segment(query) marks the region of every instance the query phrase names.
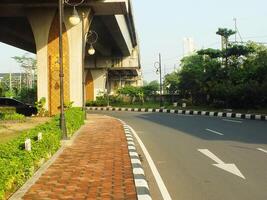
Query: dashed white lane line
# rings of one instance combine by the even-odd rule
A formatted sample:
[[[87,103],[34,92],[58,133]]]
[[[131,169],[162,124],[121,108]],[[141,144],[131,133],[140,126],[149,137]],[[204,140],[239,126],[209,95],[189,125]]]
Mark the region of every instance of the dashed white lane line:
[[[258,148],[256,149],[265,153],[267,153],[267,150],[260,148]]]
[[[223,136],[224,134],[217,131],[211,130],[212,129],[207,129],[205,130],[216,134],[219,135]]]
[[[137,134],[134,130],[134,129],[129,126],[134,136],[138,142],[145,156],[153,174],[157,183],[159,189],[161,193],[164,200],[172,200],[172,199],[161,177],[154,163],[154,162],[151,157],[145,146]]]
[[[222,119],[223,121],[237,123],[243,123],[243,121],[236,120]]]

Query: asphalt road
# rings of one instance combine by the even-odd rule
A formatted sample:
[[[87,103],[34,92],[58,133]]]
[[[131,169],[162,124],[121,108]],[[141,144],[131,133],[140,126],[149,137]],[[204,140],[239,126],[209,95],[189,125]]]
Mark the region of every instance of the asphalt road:
[[[267,122],[247,120],[230,120],[221,118],[201,116],[191,116],[163,113],[142,113],[126,112],[94,111],[94,113],[100,113],[116,117],[123,120],[133,127],[143,142],[151,156],[169,192],[172,199],[185,200],[267,200]]]

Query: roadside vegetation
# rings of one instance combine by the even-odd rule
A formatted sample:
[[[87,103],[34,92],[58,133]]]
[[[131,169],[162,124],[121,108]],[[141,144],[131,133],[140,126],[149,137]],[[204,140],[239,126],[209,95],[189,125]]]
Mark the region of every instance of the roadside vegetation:
[[[51,119],[43,122],[41,124],[36,126],[25,130],[15,130],[15,135],[13,139],[9,138],[4,142],[0,145],[0,199],[7,199],[11,193],[18,189],[26,180],[32,176],[34,172],[38,169],[43,162],[51,157],[60,147],[61,133],[59,125],[59,116],[56,116]],[[74,132],[79,129],[84,122],[84,114],[81,108],[69,108],[66,112],[66,123],[68,136],[71,137]],[[9,125],[10,121],[5,121],[5,123],[0,123],[0,133],[5,131],[10,128]],[[24,145],[26,139],[31,139],[31,151],[26,151]],[[38,134],[42,132],[42,139],[38,141]],[[19,123],[14,126],[13,127],[11,122],[11,127],[15,128],[17,125],[18,127],[22,124]],[[27,120],[25,121],[30,123],[33,121],[25,119]]]
[[[230,42],[229,39],[235,32],[229,29],[223,28],[218,28],[217,34],[222,38],[222,49],[202,49],[182,59],[180,65],[180,70],[166,75],[164,78],[163,88],[163,104],[165,108],[185,109],[182,105],[186,103],[186,109],[224,111],[226,109],[243,113],[267,113],[267,46],[253,42],[243,43],[238,43]],[[155,81],[142,87],[127,86],[117,90],[116,94],[109,97],[109,105],[121,107],[144,107],[159,108],[159,83]],[[86,102],[88,106],[107,106],[107,96],[105,95],[98,97],[96,101],[90,102]],[[172,104],[176,102],[177,107]]]

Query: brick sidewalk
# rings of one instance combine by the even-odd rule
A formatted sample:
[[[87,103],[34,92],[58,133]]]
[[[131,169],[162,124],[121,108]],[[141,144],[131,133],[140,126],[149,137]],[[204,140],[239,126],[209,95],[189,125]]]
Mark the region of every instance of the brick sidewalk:
[[[90,115],[89,122],[82,128],[81,132],[74,141],[73,145],[66,148],[63,152],[49,168],[43,174],[37,182],[28,190],[23,199],[28,200],[38,200],[53,199],[58,200],[62,199],[77,200],[86,199],[91,200],[118,199],[137,200],[136,193],[133,177],[131,164],[125,135],[122,124],[115,119],[107,117],[95,115]]]

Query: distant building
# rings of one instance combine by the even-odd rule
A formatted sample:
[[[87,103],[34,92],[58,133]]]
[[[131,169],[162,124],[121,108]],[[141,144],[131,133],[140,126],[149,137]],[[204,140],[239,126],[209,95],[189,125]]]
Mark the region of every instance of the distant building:
[[[195,52],[196,50],[196,45],[193,39],[194,38],[187,37],[183,39],[183,56],[187,56]]]

